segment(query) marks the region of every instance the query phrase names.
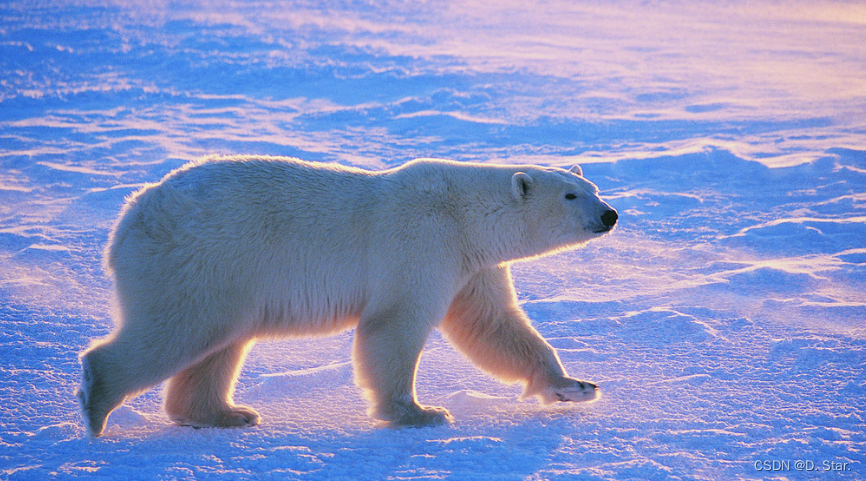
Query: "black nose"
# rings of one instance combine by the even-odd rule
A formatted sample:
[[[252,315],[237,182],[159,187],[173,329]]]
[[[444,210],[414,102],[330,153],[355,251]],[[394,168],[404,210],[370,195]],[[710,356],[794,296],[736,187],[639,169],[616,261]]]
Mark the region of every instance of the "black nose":
[[[608,210],[600,217],[604,225],[609,228],[613,227],[616,223],[618,219],[618,213],[614,210]]]

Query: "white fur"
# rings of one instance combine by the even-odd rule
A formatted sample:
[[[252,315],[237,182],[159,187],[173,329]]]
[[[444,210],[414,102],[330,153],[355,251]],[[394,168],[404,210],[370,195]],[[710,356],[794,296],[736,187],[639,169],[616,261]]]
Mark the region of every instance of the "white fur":
[[[108,338],[96,342],[82,355],[83,381],[78,395],[89,432],[100,436],[109,413],[126,399],[169,378],[165,409],[180,424],[198,426],[246,426],[260,422],[255,410],[231,402],[235,381],[248,348],[256,338],[330,333],[356,326],[354,349],[356,380],[371,402],[371,415],[394,425],[423,426],[448,422],[451,416],[444,409],[419,406],[415,399],[414,380],[418,357],[429,332],[437,326],[476,365],[504,381],[525,383],[527,395],[539,395],[546,401],[581,401],[596,398],[594,385],[568,378],[553,348],[534,330],[517,303],[506,262],[580,245],[610,230],[600,218],[612,209],[597,197],[598,191],[578,170],[417,160],[395,169],[377,172],[275,157],[227,157],[194,162],[167,175],[160,183],[146,186],[129,199],[112,234],[105,256],[106,271],[114,278],[117,328]]]

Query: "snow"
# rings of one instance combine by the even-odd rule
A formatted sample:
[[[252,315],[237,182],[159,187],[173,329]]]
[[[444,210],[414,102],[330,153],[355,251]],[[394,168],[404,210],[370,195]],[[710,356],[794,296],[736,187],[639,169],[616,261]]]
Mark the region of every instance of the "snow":
[[[0,479],[527,479],[861,479],[866,477],[866,167],[866,7],[854,1],[662,2],[478,1],[378,2],[146,2],[9,0],[0,5],[0,406]],[[100,249],[126,195],[191,159],[213,153],[276,154],[378,169],[419,157],[567,166],[578,162],[621,216],[617,231],[581,250],[514,265],[514,276],[523,306],[573,375],[599,383],[603,396],[596,404],[547,406],[519,399],[519,387],[499,384],[470,365],[436,333],[427,344],[419,369],[418,393],[423,403],[449,407],[457,424],[431,429],[390,430],[374,427],[351,377],[351,335],[260,343],[252,351],[239,382],[236,401],[256,406],[265,422],[254,429],[198,430],[173,426],[160,408],[160,389],[151,390],[112,414],[104,438],[86,437],[74,394],[81,373],[76,354],[111,329],[108,282],[100,268]]]

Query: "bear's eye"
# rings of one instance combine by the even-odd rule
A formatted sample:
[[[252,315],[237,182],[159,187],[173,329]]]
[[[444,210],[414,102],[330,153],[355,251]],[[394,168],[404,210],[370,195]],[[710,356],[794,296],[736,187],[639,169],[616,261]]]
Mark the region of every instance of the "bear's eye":
[[[565,195],[565,199],[570,200],[574,200],[578,197],[574,194],[572,193],[568,193]]]

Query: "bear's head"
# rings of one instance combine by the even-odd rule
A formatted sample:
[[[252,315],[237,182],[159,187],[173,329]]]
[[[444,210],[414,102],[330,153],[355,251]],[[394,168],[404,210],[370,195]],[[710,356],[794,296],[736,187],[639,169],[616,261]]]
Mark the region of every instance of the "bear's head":
[[[569,169],[529,167],[514,173],[511,178],[511,192],[513,199],[519,206],[524,218],[524,240],[528,245],[531,255],[537,255],[578,246],[607,233],[613,229],[618,219],[618,213],[599,197],[599,190],[595,185],[584,178],[582,170],[578,165]]]

